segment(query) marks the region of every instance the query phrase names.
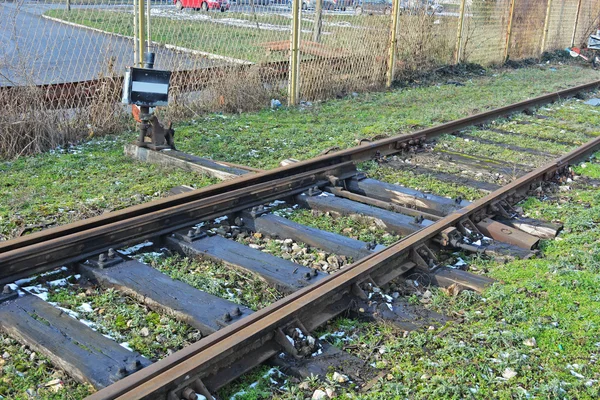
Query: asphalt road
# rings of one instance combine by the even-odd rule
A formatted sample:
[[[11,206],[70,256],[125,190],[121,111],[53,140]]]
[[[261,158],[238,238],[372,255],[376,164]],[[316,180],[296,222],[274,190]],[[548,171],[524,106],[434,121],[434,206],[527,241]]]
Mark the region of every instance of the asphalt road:
[[[49,9],[64,8],[64,4],[52,3],[48,4],[30,0],[19,0],[15,2],[0,2],[0,86],[73,82],[94,79],[101,76],[123,75],[126,66],[133,63],[133,40],[69,25],[43,18],[42,14]],[[226,61],[156,47],[156,69],[182,70],[197,69],[214,65],[222,65]],[[255,6],[256,12],[263,14],[268,13],[289,14],[290,10],[287,5],[279,4],[266,6]],[[170,0],[152,2],[153,8],[169,10],[177,13]],[[253,7],[247,4],[232,3],[231,12],[249,13]],[[121,6],[113,5],[77,6],[73,8],[113,8]],[[183,10],[180,15],[193,17],[197,12],[190,10]],[[326,11],[326,13],[353,14],[352,10],[343,11]],[[314,10],[309,10],[304,12],[311,15]]]
[[[133,41],[53,21],[40,17],[47,9],[61,7],[56,4],[43,4],[27,1],[23,3],[0,3],[0,86],[6,86],[28,84],[42,84],[79,81],[93,79],[103,75],[123,75],[126,66],[133,64]],[[212,60],[185,53],[181,53],[158,47],[155,68],[176,69],[194,69],[222,63],[224,61]]]

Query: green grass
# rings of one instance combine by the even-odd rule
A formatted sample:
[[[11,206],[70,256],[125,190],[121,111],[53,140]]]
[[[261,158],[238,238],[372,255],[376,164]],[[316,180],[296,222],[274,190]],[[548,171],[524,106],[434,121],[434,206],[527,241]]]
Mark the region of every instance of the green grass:
[[[537,137],[521,135],[522,136],[516,136],[503,134],[487,130],[477,129],[472,129],[465,132],[471,136],[478,138],[490,140],[515,146],[524,147],[537,150],[548,153],[559,155],[564,154],[575,148],[575,145],[571,146],[568,146],[548,140],[542,141]],[[491,126],[496,127],[497,123]]]
[[[600,78],[600,72],[573,66],[557,66],[556,72],[541,68],[490,71],[486,76],[464,79],[465,86],[437,85],[398,89],[387,92],[362,94],[357,96],[315,104],[309,107],[286,108],[234,115],[211,114],[176,126],[178,148],[191,154],[268,169],[276,167],[285,158],[309,159],[329,147],[347,148],[356,145],[358,139],[380,135],[395,135],[438,124],[545,93]],[[12,162],[0,162],[0,240],[107,212],[147,201],[164,195],[172,187],[184,184],[200,187],[216,182],[184,171],[167,169],[131,160],[123,155],[121,146],[135,138],[133,133],[92,141],[75,149],[20,158]],[[460,195],[471,200],[481,195],[472,189],[392,170],[384,167],[380,170],[370,167],[369,172],[379,179],[413,186],[449,197]],[[520,125],[511,120],[498,125],[523,134],[531,141],[536,134],[551,140],[569,141],[576,145],[587,141],[588,137],[580,132],[561,133],[559,129],[537,125]]]
[[[289,30],[257,29],[253,27],[243,27],[220,23],[218,19],[229,18],[241,19],[252,25],[256,22],[276,25],[283,29],[289,29],[292,19],[276,14],[257,14],[255,18],[251,13],[224,13],[212,12],[208,14],[197,14],[191,10],[191,15],[207,15],[213,20],[182,20],[166,17],[152,17],[152,40],[160,43],[181,46],[187,48],[254,62],[281,60],[286,59],[284,52],[275,52],[269,55],[261,43],[273,41],[289,40]],[[372,54],[373,46],[385,43],[384,36],[377,35],[377,31],[385,28],[389,22],[389,17],[368,15],[350,19],[353,25],[365,26],[370,29],[356,29],[324,24],[323,31],[328,33],[322,37],[322,43],[336,48],[340,47],[351,48],[355,54]],[[128,13],[117,11],[74,9],[70,11],[56,9],[47,11],[44,15],[122,35],[133,36],[132,16]],[[312,30],[313,22],[309,20],[302,20],[302,40],[312,40]],[[338,22],[346,20],[348,16],[337,18],[325,18],[325,22]]]
[[[266,169],[276,167],[283,158],[308,159],[331,147],[348,148],[357,144],[357,140],[378,135],[393,135],[412,131],[449,121],[600,77],[600,72],[587,72],[577,66],[558,67],[554,73],[544,69],[528,69],[501,71],[495,74],[465,81],[465,86],[439,85],[396,90],[383,93],[371,93],[294,109],[264,110],[259,112],[236,115],[211,115],[197,120],[193,123],[178,125],[177,140],[180,149],[198,155],[209,155],[215,158]],[[518,125],[518,129],[534,129],[529,125]],[[561,136],[557,131],[553,137]]]
[[[218,263],[202,260],[196,260],[175,255],[143,260],[149,262],[152,266],[175,279],[180,280],[198,289],[248,307],[254,310],[261,309],[283,297],[283,295],[260,279],[255,275],[230,268]]]
[[[357,219],[345,216],[333,218],[320,212],[314,212],[311,210],[300,209],[291,213],[287,218],[298,223],[320,229],[340,234],[368,243],[373,242],[387,246],[393,244],[401,238],[397,235],[388,233],[383,229],[375,224],[365,219]]]
[[[451,135],[443,135],[437,141],[437,146],[440,146],[440,150],[446,150],[463,153],[467,155],[478,157],[489,158],[499,161],[506,161],[506,166],[519,165],[524,165],[534,167],[540,166],[548,161],[548,157],[536,155],[528,153],[518,152],[512,149],[506,147],[501,144],[496,145],[477,142],[470,139],[465,139]]]
[[[49,360],[36,353],[32,358],[32,350],[5,335],[0,333],[0,356],[6,353],[11,354],[8,359],[0,358],[0,398],[16,400],[26,400],[34,397],[39,399],[50,400],[77,399],[83,398],[93,392],[92,388],[86,385],[82,385],[75,382],[61,371],[53,367]],[[54,382],[57,378],[63,381],[62,387]],[[32,395],[27,394],[28,389]]]
[[[23,234],[89,217],[149,201],[163,196],[173,187],[184,184],[200,187],[212,184],[215,180],[176,169],[170,169],[136,161],[123,155],[123,145],[134,138],[128,134],[118,137],[107,137],[65,150],[61,150],[30,157],[23,157],[11,162],[0,162],[0,241]]]
[[[413,331],[406,336],[389,324],[365,323],[344,318],[333,321],[322,332],[344,331],[349,343],[332,337],[331,343],[361,357],[384,372],[383,378],[366,393],[359,393],[327,382],[307,381],[303,390],[295,383],[288,383],[285,393],[264,381],[259,382],[261,392],[247,399],[301,399],[310,397],[315,389],[334,388],[339,398],[374,399],[456,399],[460,398],[497,399],[531,398],[596,399],[600,396],[600,328],[600,228],[600,192],[580,179],[579,187],[547,201],[528,199],[523,205],[525,212],[534,217],[563,221],[566,227],[557,240],[542,240],[543,258],[498,263],[474,256],[467,261],[473,270],[483,270],[498,282],[479,294],[466,290],[454,297],[437,288],[428,288],[433,293],[429,301],[421,301],[421,296],[413,295],[410,300],[447,315],[452,316],[454,320],[441,329]],[[597,162],[585,162],[583,176],[595,177],[600,166]],[[236,383],[227,393],[244,388],[251,379]]]
[[[486,193],[475,188],[441,180],[431,175],[417,174],[413,172],[394,168],[384,164],[380,165],[373,162],[362,163],[363,170],[371,177],[392,184],[397,184],[421,191],[426,193],[430,193],[454,199],[458,197],[471,201],[483,197]]]
[[[127,342],[129,347],[146,357],[154,361],[164,358],[169,354],[182,348],[198,340],[201,336],[198,331],[186,324],[165,315],[160,315],[146,307],[112,289],[105,289],[98,287],[86,287],[74,285],[72,286],[49,290],[48,301],[55,302],[60,306],[77,312],[81,317],[93,322],[100,333],[107,334],[114,338],[118,343]],[[88,303],[92,308],[93,312],[85,312],[78,308],[84,303]],[[144,337],[141,333],[145,327],[150,334]]]

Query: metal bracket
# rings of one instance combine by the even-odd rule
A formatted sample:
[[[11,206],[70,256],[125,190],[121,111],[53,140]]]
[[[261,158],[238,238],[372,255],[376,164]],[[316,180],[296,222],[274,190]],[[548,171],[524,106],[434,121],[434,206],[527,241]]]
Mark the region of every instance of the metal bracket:
[[[501,201],[497,201],[492,203],[491,203],[489,207],[489,213],[492,215],[498,215],[507,218],[511,218],[512,216],[507,210],[504,205],[508,206],[509,205],[505,202]]]
[[[178,239],[190,243],[194,242],[193,241],[201,239],[207,236],[206,232],[205,232],[198,226],[186,230],[182,230],[174,232],[173,236]]]
[[[118,253],[113,250],[115,249],[110,248],[107,253],[100,253],[97,258],[88,259],[87,263],[92,266],[98,268],[102,269],[114,266],[124,261],[124,260]]]
[[[467,218],[464,219],[458,222],[457,227],[462,234],[470,238],[477,237],[475,238],[479,239],[483,238],[483,236],[479,230],[471,220]]]
[[[437,259],[433,252],[425,245],[421,245],[412,249],[412,258],[415,263],[420,267],[425,269],[429,269],[433,268],[438,264]]]
[[[212,399],[214,398],[210,392],[201,380],[197,378],[191,382],[186,386],[182,389],[179,395],[175,391],[171,391],[168,396],[168,400],[198,400],[198,394],[207,399]]]
[[[305,193],[307,196],[312,197],[320,195],[322,192],[317,185],[313,187],[309,188]]]
[[[263,205],[259,205],[259,206],[252,207],[251,211],[249,213],[252,218],[257,218],[261,216],[262,215],[270,213],[271,209],[270,207],[267,207]],[[309,188],[309,192],[310,194],[310,190]]]
[[[137,145],[146,147],[156,151],[160,150],[169,149],[175,150],[174,139],[175,132],[172,128],[172,123],[168,123],[168,128],[161,124],[157,117],[153,115],[148,118],[148,115],[140,115],[141,119],[141,123],[140,128],[142,137],[150,137],[150,142],[143,141]]]

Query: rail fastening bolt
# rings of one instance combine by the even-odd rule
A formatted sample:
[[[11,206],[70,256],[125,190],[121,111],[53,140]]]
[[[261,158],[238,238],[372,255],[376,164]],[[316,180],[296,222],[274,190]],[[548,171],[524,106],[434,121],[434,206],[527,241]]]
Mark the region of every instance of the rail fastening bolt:
[[[226,312],[223,317],[223,319],[225,322],[229,322],[233,319],[232,318],[229,312]]]
[[[189,387],[187,387],[183,390],[182,394],[182,398],[188,400],[197,400],[198,397],[194,390]]]
[[[101,253],[98,258],[98,261],[101,262],[105,262],[106,260],[106,255],[103,253]]]
[[[113,248],[109,248],[108,253],[108,259],[114,259],[116,255],[115,250]]]
[[[130,370],[134,371],[138,370],[141,366],[141,364],[140,360],[136,359],[133,359],[129,364],[129,366]]]
[[[233,315],[237,317],[241,315],[242,313],[240,308],[238,307],[236,307],[233,311]]]
[[[194,232],[193,230],[189,230],[187,234],[188,237],[192,237],[194,236]]]
[[[117,372],[117,375],[121,377],[123,377],[127,375],[127,370],[124,366],[120,366]]]

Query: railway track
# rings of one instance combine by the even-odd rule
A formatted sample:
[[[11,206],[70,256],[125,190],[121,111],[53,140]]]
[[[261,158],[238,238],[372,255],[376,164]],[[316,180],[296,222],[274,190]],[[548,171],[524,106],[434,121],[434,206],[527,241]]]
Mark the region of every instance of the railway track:
[[[387,138],[268,171],[250,173],[216,185],[0,243],[0,283],[9,284],[0,297],[0,328],[45,355],[77,380],[91,384],[98,390],[89,399],[191,399],[214,396],[215,391],[263,362],[271,362],[296,375],[324,374],[332,363],[346,366],[345,374],[365,388],[378,376],[377,371],[364,369],[361,376],[353,376],[360,361],[311,336],[315,329],[337,316],[349,313],[368,320],[384,320],[408,330],[444,323],[446,318],[391,296],[389,284],[399,280],[423,280],[427,284],[480,291],[493,281],[485,276],[443,266],[444,253],[456,251],[508,258],[527,258],[533,256],[539,240],[553,238],[560,230],[560,225],[522,217],[516,204],[530,196],[537,196],[570,177],[569,166],[600,149],[600,137],[577,147],[570,141],[563,148],[544,150],[527,146],[527,139],[506,131],[486,134],[463,132],[461,145],[453,144],[442,136],[484,124],[493,132],[492,121],[523,111],[542,125],[545,117],[535,112],[538,107],[598,88],[599,81],[405,135]],[[170,315],[200,331],[205,338],[155,363],[126,349],[30,294],[19,295],[9,283],[67,265],[103,287],[116,289],[160,313]],[[197,289],[114,250],[150,239],[191,257],[208,257],[257,276],[288,296],[257,312]],[[366,177],[356,164],[368,161],[452,180],[452,171],[433,171],[433,166],[442,162],[464,171],[459,180],[489,194],[475,202],[447,198]],[[403,239],[383,249],[355,239],[295,223],[272,212],[283,203],[333,215],[359,216],[373,221]],[[230,239],[234,233],[243,231],[300,243],[352,260],[330,275],[323,266],[296,264]],[[509,162],[469,151],[466,140],[489,146],[500,143],[500,136],[510,151],[527,155],[518,162]]]

